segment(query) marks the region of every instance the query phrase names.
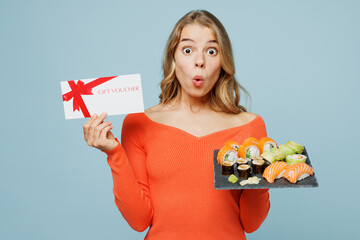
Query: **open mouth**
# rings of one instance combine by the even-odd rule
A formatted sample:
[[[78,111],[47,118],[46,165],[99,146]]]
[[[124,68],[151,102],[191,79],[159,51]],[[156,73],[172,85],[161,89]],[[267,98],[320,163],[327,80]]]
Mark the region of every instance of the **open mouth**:
[[[196,87],[200,87],[201,86],[203,82],[203,78],[200,76],[197,76],[193,77],[193,83],[195,86]]]
[[[203,77],[201,76],[197,75],[193,77],[193,80],[199,82],[199,81],[203,81]]]

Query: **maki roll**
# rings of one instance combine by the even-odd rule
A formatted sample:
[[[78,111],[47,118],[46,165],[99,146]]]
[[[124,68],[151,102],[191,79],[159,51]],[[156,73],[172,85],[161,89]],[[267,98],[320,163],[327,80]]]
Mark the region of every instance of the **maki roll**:
[[[252,163],[253,174],[262,175],[265,167],[265,161],[263,160],[253,160]]]
[[[248,141],[241,145],[241,148],[239,150],[239,157],[248,159],[249,160],[255,156],[259,156],[260,155],[260,151],[256,144],[250,141]]]
[[[225,175],[229,175],[234,174],[234,167],[233,169],[234,162],[226,161],[225,160],[222,164],[222,174]]]
[[[261,154],[261,157],[271,164],[272,163],[274,163],[277,159],[276,155],[269,151],[265,151],[265,152]]]
[[[287,155],[283,152],[277,148],[273,148],[269,151],[272,153],[276,156],[276,160],[279,161],[283,160],[285,159]]]
[[[249,165],[245,164],[241,164],[243,165],[239,165],[237,169],[239,177],[240,178],[247,179],[249,178],[251,173],[251,169]]]
[[[224,146],[229,146],[233,148],[237,151],[239,150],[240,146],[240,144],[235,141],[231,140],[227,142],[226,142]]]
[[[254,156],[250,159],[255,160],[262,160],[264,159],[260,156],[256,155],[257,156]]]
[[[286,157],[286,161],[288,165],[291,165],[297,163],[305,163],[307,158],[305,155],[299,154],[291,154],[293,155],[289,155]]]
[[[253,137],[251,137],[247,138],[246,140],[244,140],[243,144],[250,142],[255,144],[256,145],[260,144],[259,143],[259,140],[257,138]]]
[[[223,146],[219,151],[217,156],[217,160],[220,165],[223,165],[223,162],[228,161],[234,163],[235,163],[237,158],[238,152],[233,148],[229,146]]]
[[[297,143],[293,141],[287,141],[285,145],[295,150],[295,153],[301,154],[303,152],[304,148],[304,147]]]
[[[217,160],[220,165],[222,165],[222,174],[225,175],[230,175],[234,173],[233,165],[235,164],[237,157],[238,153],[233,147],[229,146],[223,146],[219,151],[217,156]]]
[[[248,160],[244,158],[239,158],[236,160],[237,166],[245,164],[248,164]]]
[[[270,162],[264,159],[260,156],[254,156],[252,159],[252,161],[256,160],[258,161],[262,161],[266,162],[264,164],[264,168],[263,166],[264,169],[271,164]]]
[[[273,148],[277,148],[277,143],[275,141],[268,137],[264,137],[259,140],[258,145],[260,152],[263,153],[263,152],[271,150]]]
[[[285,154],[287,156],[293,154],[297,153],[295,152],[297,151],[292,148],[286,145],[280,145],[279,148],[279,150]]]

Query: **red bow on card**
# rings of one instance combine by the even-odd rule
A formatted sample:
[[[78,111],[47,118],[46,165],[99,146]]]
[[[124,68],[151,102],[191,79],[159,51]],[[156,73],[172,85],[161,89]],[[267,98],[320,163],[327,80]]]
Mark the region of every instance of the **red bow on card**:
[[[98,78],[86,84],[80,80],[76,83],[72,80],[73,81],[68,81],[69,85],[70,85],[71,91],[65,94],[63,94],[63,101],[68,101],[72,99],[73,97],[73,111],[77,110],[79,112],[81,108],[82,114],[83,112],[84,117],[91,117],[91,116],[81,96],[82,95],[93,95],[92,90],[92,88],[97,86],[112,79],[116,77],[117,76],[114,76],[110,77]]]

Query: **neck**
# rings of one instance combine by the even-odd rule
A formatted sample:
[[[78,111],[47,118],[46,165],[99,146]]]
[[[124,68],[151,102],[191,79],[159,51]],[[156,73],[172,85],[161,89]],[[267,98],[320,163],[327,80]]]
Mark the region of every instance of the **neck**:
[[[192,97],[186,94],[180,94],[176,100],[175,100],[173,105],[176,109],[193,113],[198,113],[211,110],[210,96],[205,96],[200,98]]]

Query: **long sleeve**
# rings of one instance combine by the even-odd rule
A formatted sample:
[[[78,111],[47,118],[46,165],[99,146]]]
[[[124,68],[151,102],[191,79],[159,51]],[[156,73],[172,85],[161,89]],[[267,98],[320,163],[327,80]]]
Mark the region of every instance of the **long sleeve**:
[[[146,237],[147,240],[188,239],[208,240],[215,239],[246,239],[244,229],[247,233],[256,230],[265,218],[269,209],[269,200],[267,190],[233,190],[217,190],[214,186],[213,150],[218,149],[227,141],[231,139],[242,141],[251,136],[258,138],[266,135],[265,125],[260,115],[246,124],[212,133],[201,137],[196,137],[178,128],[161,124],[153,121],[143,113],[127,114],[123,124],[121,144],[108,152],[108,162],[112,172],[114,187],[115,202],[124,218],[132,228],[138,231],[143,231],[149,227]],[[227,223],[219,231],[218,222]]]
[[[245,232],[250,233],[256,231],[260,226],[263,222],[267,216],[270,208],[269,193],[268,189],[250,189],[248,190],[242,190],[239,203],[240,207],[240,219],[243,226]],[[265,123],[262,118],[253,128],[254,132],[250,134],[250,135],[260,139],[267,136]]]
[[[269,196],[268,189],[250,189],[248,190],[243,190],[240,199],[240,218],[245,232],[250,233],[256,231],[260,226],[263,222],[267,216],[270,206]]]
[[[146,169],[146,154],[141,143],[143,130],[136,120],[134,121],[128,117],[124,119],[122,134],[122,144],[118,144],[116,148],[105,152],[108,156],[108,163],[111,169],[112,173],[114,187],[113,190],[115,198],[115,202],[118,208],[125,219],[132,228],[137,231],[145,231],[150,225],[152,220],[153,212],[149,190],[148,179]]]

